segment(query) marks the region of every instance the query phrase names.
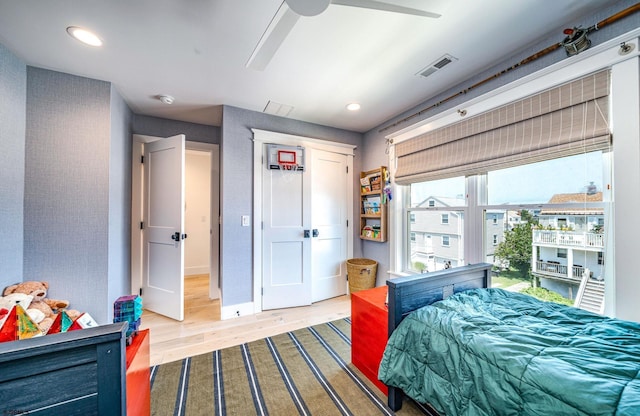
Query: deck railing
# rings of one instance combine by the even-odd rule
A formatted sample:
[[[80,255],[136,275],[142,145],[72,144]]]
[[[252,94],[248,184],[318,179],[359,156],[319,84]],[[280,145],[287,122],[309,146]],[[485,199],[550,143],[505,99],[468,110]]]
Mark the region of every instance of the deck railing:
[[[582,279],[585,269],[584,267],[580,266],[571,266],[572,275],[569,277],[569,266],[553,262],[539,261],[535,261],[535,270],[531,270],[535,273],[559,278],[563,278],[569,280],[578,282]]]
[[[604,233],[581,232],[554,230],[533,230],[533,244],[540,245],[573,247],[576,248],[589,248],[591,249],[604,248],[604,244],[605,238]]]

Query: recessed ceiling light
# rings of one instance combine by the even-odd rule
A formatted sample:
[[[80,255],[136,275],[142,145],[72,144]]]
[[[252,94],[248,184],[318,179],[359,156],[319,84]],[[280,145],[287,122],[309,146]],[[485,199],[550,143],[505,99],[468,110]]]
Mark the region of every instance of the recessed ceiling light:
[[[351,103],[346,106],[346,108],[350,111],[356,111],[360,109],[361,108],[360,104],[356,103]]]
[[[79,27],[73,26],[69,26],[71,27],[67,27],[67,33],[74,38],[81,42],[91,46],[102,46],[102,40],[98,36],[91,32],[85,29]]]

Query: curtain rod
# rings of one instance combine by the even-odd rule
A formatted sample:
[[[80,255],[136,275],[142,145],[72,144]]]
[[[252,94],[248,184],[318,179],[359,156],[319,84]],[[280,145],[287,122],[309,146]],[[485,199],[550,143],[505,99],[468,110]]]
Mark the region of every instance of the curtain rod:
[[[458,96],[463,95],[472,90],[512,70],[536,60],[549,53],[554,51],[560,47],[565,45],[565,41],[554,44],[533,54],[517,63],[509,67],[450,96],[421,110],[378,130],[379,134],[383,132],[406,122],[414,118],[423,114],[428,111],[441,105]],[[629,15],[640,11],[640,3],[635,4],[609,17],[604,19],[592,26],[586,29],[585,32],[589,33],[621,19]]]

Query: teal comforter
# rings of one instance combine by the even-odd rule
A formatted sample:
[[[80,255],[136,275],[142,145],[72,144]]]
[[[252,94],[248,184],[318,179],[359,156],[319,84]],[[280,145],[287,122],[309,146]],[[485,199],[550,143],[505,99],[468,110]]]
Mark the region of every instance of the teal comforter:
[[[379,378],[386,384],[398,387],[418,402],[429,403],[443,415],[640,415],[640,324],[608,318],[579,309],[541,301],[526,295],[495,289],[476,289],[459,293],[441,301],[415,311],[405,318],[389,339],[379,370]]]

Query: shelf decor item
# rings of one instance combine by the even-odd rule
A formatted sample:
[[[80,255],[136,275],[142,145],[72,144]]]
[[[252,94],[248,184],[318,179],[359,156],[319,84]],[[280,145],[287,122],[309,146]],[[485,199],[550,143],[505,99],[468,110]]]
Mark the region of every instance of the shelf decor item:
[[[379,168],[367,171],[361,172],[360,179],[361,190],[360,199],[360,239],[378,242],[386,242],[386,224],[387,220],[386,205],[388,198],[385,190],[387,186],[388,171],[386,167],[382,166]]]

